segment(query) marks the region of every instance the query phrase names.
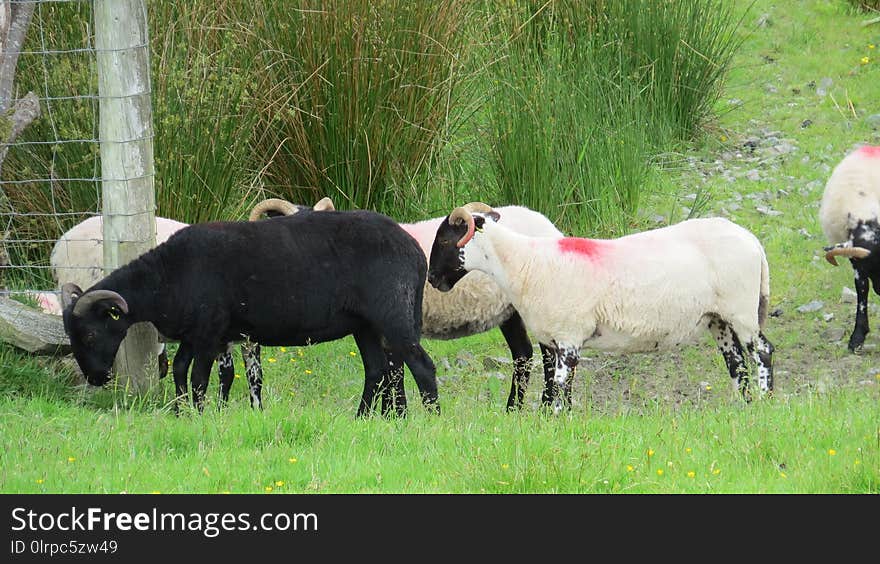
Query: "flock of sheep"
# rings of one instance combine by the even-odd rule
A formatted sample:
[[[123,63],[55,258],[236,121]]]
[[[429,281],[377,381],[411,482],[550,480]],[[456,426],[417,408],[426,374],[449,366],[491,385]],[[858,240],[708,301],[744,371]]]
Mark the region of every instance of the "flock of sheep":
[[[61,312],[76,361],[91,385],[107,383],[119,345],[132,323],[151,321],[165,340],[179,342],[171,368],[179,401],[186,401],[190,377],[193,403],[201,409],[214,361],[219,365],[221,399],[227,400],[233,376],[232,343],[241,342],[252,406],[262,407],[260,346],[315,344],[353,335],[364,366],[365,382],[358,415],[368,414],[381,399],[382,413],[405,414],[404,365],[411,370],[425,407],[440,411],[434,363],[419,343],[421,339],[453,339],[500,328],[515,361],[507,409],[521,408],[533,357],[532,337],[540,344],[544,377],[542,403],[557,412],[571,405],[571,381],[583,348],[622,352],[663,350],[691,342],[708,330],[715,339],[735,385],[746,400],[753,396],[749,372],[756,372],[758,394],[773,392],[772,345],[763,334],[769,303],[769,269],[763,246],[751,232],[723,218],[696,219],[615,239],[602,240],[564,236],[544,215],[520,206],[491,207],[478,201],[454,209],[448,216],[402,225],[382,214],[367,211],[338,212],[327,198],[310,208],[271,198],[257,205],[248,221],[185,224],[157,217],[157,247],[104,277],[102,272],[101,217],[88,219],[62,235],[50,259],[61,293],[61,304],[53,303],[54,293],[42,296],[43,308]],[[836,256],[849,257],[855,272],[857,309],[849,350],[861,348],[868,330],[867,307],[869,280],[880,295],[880,262],[875,251],[880,244],[880,147],[864,146],[847,155],[829,177],[818,214],[829,244],[825,258],[836,266]],[[157,343],[161,375],[168,371],[163,344]]]

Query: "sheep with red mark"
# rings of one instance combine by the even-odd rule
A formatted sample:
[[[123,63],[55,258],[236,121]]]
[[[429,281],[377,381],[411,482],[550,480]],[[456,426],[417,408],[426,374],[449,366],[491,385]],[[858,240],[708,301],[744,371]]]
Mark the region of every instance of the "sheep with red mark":
[[[530,237],[504,227],[499,212],[477,201],[454,210],[438,228],[431,253],[428,281],[437,289],[448,292],[469,272],[480,271],[492,277],[538,341],[553,346],[556,356],[553,393],[544,400],[558,411],[571,401],[571,379],[582,348],[622,352],[655,351],[694,341],[706,329],[715,337],[730,374],[745,399],[750,400],[749,369],[743,348],[747,349],[757,367],[759,387],[762,393],[773,391],[772,345],[761,332],[766,320],[769,295],[769,270],[763,247],[751,232],[723,218],[693,219],[678,224],[614,239],[601,240],[571,237]]]
[[[491,277],[480,272],[473,272],[462,279],[452,292],[440,292],[426,283],[424,293],[422,313],[422,336],[430,339],[447,340],[478,334],[499,327],[511,352],[514,366],[507,406],[508,410],[521,408],[530,373],[533,351],[532,343],[520,316]],[[502,224],[520,233],[531,236],[562,236],[561,232],[543,214],[521,206],[505,206],[497,209],[503,214]],[[445,218],[437,217],[414,223],[401,223],[400,226],[418,242],[426,257],[430,257],[431,248],[438,228]],[[270,199],[257,204],[250,215],[252,221],[263,215],[288,214],[294,211],[294,205],[282,199]],[[552,350],[544,344],[539,344],[542,354],[545,382],[545,396],[552,390],[555,361]],[[405,401],[399,361],[390,354],[393,373],[397,376],[394,386],[389,387],[389,394],[395,395],[398,401]],[[387,402],[392,398],[383,398]]]
[[[826,184],[819,210],[819,218],[822,229],[830,245],[825,248],[827,261],[837,267],[836,256],[848,257],[854,270],[854,281],[857,297],[855,326],[848,343],[849,351],[856,352],[860,350],[870,329],[867,316],[869,290],[872,283],[876,294],[880,295],[880,215],[880,146],[863,146],[849,154],[834,168]]]

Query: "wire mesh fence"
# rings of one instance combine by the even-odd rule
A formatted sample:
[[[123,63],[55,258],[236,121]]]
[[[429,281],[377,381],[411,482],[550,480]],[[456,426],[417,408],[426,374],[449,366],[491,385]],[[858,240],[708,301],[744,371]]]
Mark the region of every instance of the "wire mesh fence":
[[[102,207],[106,206],[102,184],[117,184],[124,200],[127,186],[145,182],[151,190],[153,171],[151,164],[123,162],[110,175],[101,160],[101,106],[116,104],[116,112],[134,107],[128,101],[146,99],[148,121],[150,85],[148,72],[133,91],[130,84],[121,88],[106,88],[108,78],[99,76],[102,66],[113,72],[139,58],[146,60],[149,46],[145,35],[138,37],[131,22],[117,21],[119,32],[130,36],[122,47],[103,41],[96,31],[96,17],[101,14],[103,0],[0,0],[0,5],[12,19],[29,8],[32,12],[22,45],[9,44],[0,55],[5,58],[18,56],[7,106],[11,107],[26,95],[36,97],[40,113],[13,139],[0,135],[0,148],[7,148],[5,159],[0,159],[0,231],[2,242],[0,273],[3,294],[59,314],[59,285],[70,280],[85,288],[104,275],[104,257]],[[118,126],[109,138],[104,134],[104,145],[145,141],[151,144],[152,130],[148,122],[144,127]],[[152,197],[143,209],[127,209],[125,205],[114,205],[113,216],[153,215],[154,207]],[[133,237],[147,245],[153,235],[136,231],[125,232],[124,226],[117,228],[113,239],[123,240]],[[100,65],[100,57],[111,57],[109,64]],[[134,6],[146,10],[143,1]]]

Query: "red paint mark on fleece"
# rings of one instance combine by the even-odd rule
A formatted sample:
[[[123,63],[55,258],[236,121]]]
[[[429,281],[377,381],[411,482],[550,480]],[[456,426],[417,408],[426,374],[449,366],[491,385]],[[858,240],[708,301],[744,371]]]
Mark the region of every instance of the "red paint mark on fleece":
[[[570,237],[559,239],[558,246],[561,252],[566,253],[573,253],[585,256],[595,260],[600,254],[600,243],[594,240],[584,238]]]
[[[876,158],[880,158],[880,146],[863,146],[857,151],[862,155],[868,157]]]

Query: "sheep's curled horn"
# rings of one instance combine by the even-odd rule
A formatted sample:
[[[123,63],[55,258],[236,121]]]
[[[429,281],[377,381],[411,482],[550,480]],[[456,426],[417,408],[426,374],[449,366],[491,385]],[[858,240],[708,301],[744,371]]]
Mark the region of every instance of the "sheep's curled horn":
[[[839,266],[835,258],[837,256],[842,256],[861,259],[870,255],[871,251],[862,247],[854,247],[851,242],[847,242],[824,248],[826,252],[825,257],[828,262],[835,266]]]
[[[80,317],[91,307],[93,303],[103,300],[108,299],[124,313],[127,314],[129,310],[127,303],[121,295],[115,292],[108,290],[96,290],[83,294],[82,290],[76,285],[72,283],[67,283],[62,286],[62,302],[66,308],[70,303],[74,303],[72,314]]]
[[[475,223],[472,214],[477,212],[487,214],[496,221],[501,217],[495,210],[486,204],[481,202],[471,202],[463,206],[455,208],[449,216],[448,221],[450,225],[461,225],[463,222],[467,224],[467,231],[463,237],[457,242],[456,246],[460,248],[464,246],[473,237],[475,230]]]
[[[248,219],[250,221],[255,221],[259,219],[261,215],[270,211],[274,211],[286,215],[292,215],[297,213],[298,209],[295,205],[288,201],[278,198],[270,198],[257,203],[252,210]],[[315,211],[335,211],[335,207],[330,197],[324,197],[315,204],[312,209]]]

